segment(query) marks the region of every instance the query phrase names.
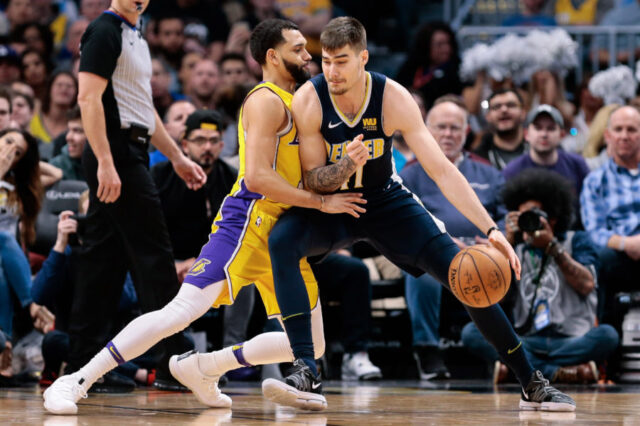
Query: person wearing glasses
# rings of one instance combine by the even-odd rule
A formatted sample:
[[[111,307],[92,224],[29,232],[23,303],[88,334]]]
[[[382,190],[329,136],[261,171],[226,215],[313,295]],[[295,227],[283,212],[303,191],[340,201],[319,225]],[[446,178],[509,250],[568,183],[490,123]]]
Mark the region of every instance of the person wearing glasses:
[[[201,167],[207,176],[207,184],[196,191],[191,191],[174,170],[170,162],[166,161],[157,164],[150,170],[158,190],[173,249],[178,275],[181,282],[199,253],[201,248],[207,241],[212,221],[220,206],[224,197],[229,193],[237,176],[237,171],[219,158],[224,144],[222,140],[223,118],[216,110],[196,110],[187,117],[184,131],[180,138],[180,146],[185,155]]]
[[[527,146],[524,136],[523,124],[525,119],[525,111],[522,97],[515,89],[497,89],[488,99],[488,110],[486,114],[486,118],[489,125],[489,131],[483,136],[479,147],[475,150],[476,154],[486,159],[499,170],[503,170],[510,161],[520,156],[527,151]]]

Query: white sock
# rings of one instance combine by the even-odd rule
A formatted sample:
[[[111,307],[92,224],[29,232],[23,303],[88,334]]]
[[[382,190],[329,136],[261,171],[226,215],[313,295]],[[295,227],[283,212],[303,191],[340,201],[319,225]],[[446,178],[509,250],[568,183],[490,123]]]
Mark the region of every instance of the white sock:
[[[75,373],[82,381],[81,385],[87,393],[88,390],[95,381],[114,368],[118,365],[114,358],[109,352],[107,348],[104,348],[99,352],[83,367],[79,371]]]
[[[162,339],[183,330],[193,321],[203,315],[211,306],[220,292],[223,281],[201,289],[190,284],[183,284],[175,298],[160,310],[147,313],[136,318],[114,337],[108,348],[104,348],[86,365],[79,370],[81,377],[85,379],[82,385],[87,389],[99,378],[118,365],[110,350],[123,362],[133,359],[142,354]]]
[[[243,357],[245,362],[254,365],[261,365],[294,361],[293,354],[286,332],[268,332],[256,336],[240,345],[236,345],[217,351],[199,355],[199,365],[202,373],[209,375],[221,375],[230,370],[243,367],[233,350],[234,347],[243,346],[236,352]],[[316,357],[320,358],[323,354],[325,345],[322,324],[321,306],[319,306],[312,313],[312,332]]]

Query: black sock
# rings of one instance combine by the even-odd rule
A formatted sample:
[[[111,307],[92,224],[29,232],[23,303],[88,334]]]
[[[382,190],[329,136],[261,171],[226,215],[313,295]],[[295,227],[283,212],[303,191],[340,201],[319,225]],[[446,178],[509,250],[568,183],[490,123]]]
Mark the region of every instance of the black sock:
[[[502,360],[515,374],[524,389],[530,381],[534,369],[527,358],[522,346],[522,342],[516,334],[510,322],[499,305],[495,305],[485,308],[474,308],[465,306],[475,324],[487,341],[493,345]]]
[[[295,359],[302,359],[305,363],[312,371],[316,376],[318,373],[315,358],[311,327],[311,314],[307,312],[305,313],[294,314],[283,318],[284,327],[291,343],[294,356]]]

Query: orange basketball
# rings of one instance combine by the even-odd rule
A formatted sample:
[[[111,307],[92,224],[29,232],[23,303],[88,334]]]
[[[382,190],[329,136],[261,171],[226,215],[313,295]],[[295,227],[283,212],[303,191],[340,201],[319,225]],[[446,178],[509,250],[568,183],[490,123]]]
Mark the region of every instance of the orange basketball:
[[[511,271],[508,259],[497,249],[488,245],[475,245],[461,250],[453,259],[449,268],[449,285],[454,295],[464,304],[477,308],[487,307],[497,303],[502,299],[509,289],[511,278]]]

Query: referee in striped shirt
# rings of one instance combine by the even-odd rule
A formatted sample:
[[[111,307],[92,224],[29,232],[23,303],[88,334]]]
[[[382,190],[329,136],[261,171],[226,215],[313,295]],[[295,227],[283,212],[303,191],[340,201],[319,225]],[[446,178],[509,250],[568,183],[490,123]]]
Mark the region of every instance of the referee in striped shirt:
[[[79,256],[70,323],[70,343],[69,372],[77,370],[106,344],[112,332],[111,326],[128,270],[131,274],[143,313],[161,308],[175,296],[179,288],[169,236],[163,216],[159,197],[148,169],[148,147],[149,141],[169,158],[177,174],[195,191],[206,182],[206,175],[199,166],[183,155],[164,128],[152,102],[150,79],[152,72],[150,51],[136,24],[150,0],[112,0],[110,8],[91,23],[82,37],[81,46],[78,101],[89,145],[84,151],[82,161],[90,190],[90,203]],[[179,334],[164,341],[165,356],[184,351],[183,336]],[[167,362],[159,365],[158,380],[164,372],[170,381]]]

